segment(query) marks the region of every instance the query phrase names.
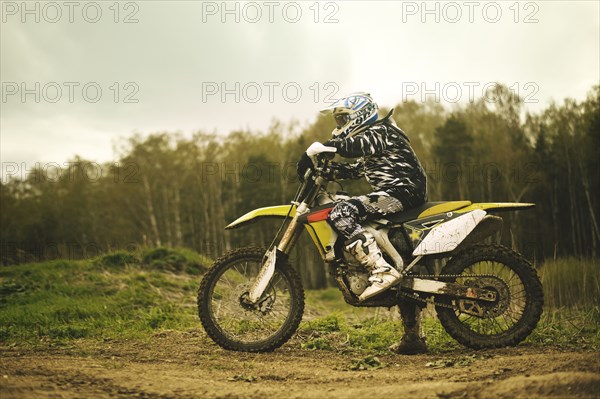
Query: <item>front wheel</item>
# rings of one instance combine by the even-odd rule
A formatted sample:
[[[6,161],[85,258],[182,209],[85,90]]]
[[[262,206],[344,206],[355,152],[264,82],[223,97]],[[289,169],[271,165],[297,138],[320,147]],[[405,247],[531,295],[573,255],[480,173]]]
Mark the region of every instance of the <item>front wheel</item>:
[[[447,299],[444,304],[448,307],[436,306],[438,317],[445,330],[455,339],[462,344],[475,349],[492,348],[516,345],[523,340],[532,332],[540,318],[543,306],[543,293],[542,286],[535,270],[525,258],[511,249],[497,245],[478,244],[464,250],[449,260],[442,270],[440,274],[455,276],[441,279],[496,292],[497,299],[493,303],[463,299]]]
[[[256,304],[251,304],[247,299],[249,288],[259,273],[266,250],[260,248],[248,247],[235,250],[218,259],[203,277],[198,293],[198,309],[200,320],[208,335],[220,346],[229,350],[252,352],[266,352],[274,350],[286,342],[296,330],[302,318],[304,307],[304,293],[299,275],[295,271],[289,264],[277,263],[273,278]]]

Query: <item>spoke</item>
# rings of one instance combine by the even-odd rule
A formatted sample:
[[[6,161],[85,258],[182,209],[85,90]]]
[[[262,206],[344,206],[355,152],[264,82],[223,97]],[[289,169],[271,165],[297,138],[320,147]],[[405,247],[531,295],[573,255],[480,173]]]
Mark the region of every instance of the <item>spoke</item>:
[[[507,312],[506,314],[514,323],[515,324],[522,318],[523,314],[521,311],[521,313],[515,312]]]
[[[503,331],[502,327],[499,324],[496,319],[497,318],[491,318],[490,321],[493,326],[497,327],[497,330],[495,327],[493,331],[495,333],[499,331]]]
[[[281,276],[279,276],[279,278],[273,285],[273,287],[277,287],[277,285],[280,284],[278,283],[282,281],[283,277]]]
[[[505,323],[508,328],[512,327],[515,323],[515,320],[513,320],[510,314],[511,313],[506,313],[501,316]],[[507,315],[509,320],[508,322],[507,320]]]
[[[518,276],[516,273],[515,273],[511,271],[512,273],[511,277],[505,282],[508,284],[512,281],[515,276],[519,277]]]
[[[230,318],[228,322],[227,321],[225,327],[229,327],[233,321],[235,319],[231,318]]]
[[[234,286],[232,284],[229,280],[230,279],[228,279],[223,276],[217,283],[215,286],[215,289],[217,285],[222,281],[228,284],[231,289],[233,290]]]

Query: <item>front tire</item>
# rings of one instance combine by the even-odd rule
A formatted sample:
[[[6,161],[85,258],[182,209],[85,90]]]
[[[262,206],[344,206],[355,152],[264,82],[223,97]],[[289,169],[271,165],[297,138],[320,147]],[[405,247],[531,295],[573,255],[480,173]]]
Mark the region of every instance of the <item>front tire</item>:
[[[255,305],[246,304],[243,299],[261,267],[266,250],[254,247],[247,247],[232,251],[219,258],[203,277],[198,293],[198,311],[201,322],[208,335],[220,346],[229,350],[249,352],[269,352],[279,347],[287,341],[297,329],[302,318],[304,307],[304,292],[299,275],[289,264],[278,261],[272,278],[264,293]]]
[[[437,315],[444,329],[455,339],[462,344],[473,349],[494,348],[517,345],[531,333],[539,321],[543,306],[543,289],[536,272],[529,262],[520,254],[508,248],[498,245],[477,244],[464,250],[449,260],[441,271],[441,275],[465,275],[465,277],[448,278],[444,280],[467,284],[479,284],[481,288],[498,290],[498,301],[495,305],[482,303],[482,315],[477,316],[460,310],[436,306]],[[460,307],[461,301],[465,303],[470,301],[457,299],[453,300],[447,299],[446,305],[454,304]],[[480,274],[495,277],[479,278],[467,277]]]

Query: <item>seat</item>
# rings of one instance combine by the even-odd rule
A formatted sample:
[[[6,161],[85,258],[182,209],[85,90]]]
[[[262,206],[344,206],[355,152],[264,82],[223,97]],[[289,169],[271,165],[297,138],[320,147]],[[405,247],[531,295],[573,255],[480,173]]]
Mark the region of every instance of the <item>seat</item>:
[[[443,201],[439,202],[427,202],[417,207],[404,211],[390,215],[386,215],[385,219],[386,219],[394,223],[403,223],[408,221],[433,215],[441,213],[450,212],[471,205],[471,201]]]

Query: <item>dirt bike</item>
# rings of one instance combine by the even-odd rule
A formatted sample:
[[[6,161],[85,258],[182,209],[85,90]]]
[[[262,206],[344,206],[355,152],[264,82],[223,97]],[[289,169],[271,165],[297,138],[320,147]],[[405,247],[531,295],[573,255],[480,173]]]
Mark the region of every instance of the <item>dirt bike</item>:
[[[300,324],[304,309],[304,292],[299,275],[289,263],[289,254],[304,230],[308,232],[324,262],[330,266],[339,289],[348,305],[363,307],[392,307],[405,300],[434,305],[439,321],[448,334],[465,346],[476,349],[513,346],[525,339],[535,327],[541,316],[543,303],[542,286],[534,268],[522,255],[504,246],[483,243],[487,238],[495,235],[502,229],[502,219],[496,212],[524,209],[535,206],[528,203],[472,203],[468,201],[428,202],[416,208],[367,221],[362,226],[374,236],[386,260],[404,275],[400,283],[361,303],[358,298],[368,285],[369,272],[344,250],[343,240],[326,220],[336,202],[349,197],[343,193],[330,193],[327,188],[332,179],[328,159],[320,157],[317,165],[307,171],[291,205],[265,207],[251,211],[229,224],[225,229],[234,229],[265,218],[282,218],[282,224],[269,248],[246,247],[231,251],[218,258],[202,279],[198,293],[198,308],[200,320],[208,335],[220,346],[231,351],[265,352],[274,350],[289,340]],[[443,265],[439,273],[435,271],[436,260]]]

